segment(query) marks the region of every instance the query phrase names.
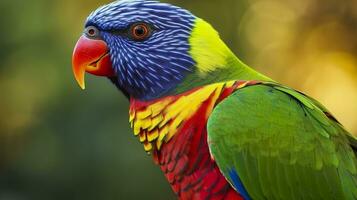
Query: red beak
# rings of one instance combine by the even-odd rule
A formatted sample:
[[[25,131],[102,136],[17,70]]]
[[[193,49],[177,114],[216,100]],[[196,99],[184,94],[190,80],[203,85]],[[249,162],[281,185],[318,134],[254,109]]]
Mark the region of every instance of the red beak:
[[[109,54],[109,50],[107,44],[102,40],[98,40],[90,39],[85,36],[81,36],[76,45],[73,54],[72,61],[72,65],[75,78],[82,89],[85,89],[85,81],[84,77],[86,72],[99,76],[113,77],[116,75],[113,69]]]

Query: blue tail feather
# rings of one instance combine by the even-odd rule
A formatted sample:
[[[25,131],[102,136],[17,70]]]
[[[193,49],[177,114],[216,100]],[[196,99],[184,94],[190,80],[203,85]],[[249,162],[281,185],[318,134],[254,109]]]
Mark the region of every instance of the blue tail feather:
[[[242,182],[237,173],[235,169],[231,168],[233,169],[229,170],[229,174],[230,178],[231,179],[233,183],[232,183],[235,188],[240,194],[245,200],[249,200],[251,199]]]

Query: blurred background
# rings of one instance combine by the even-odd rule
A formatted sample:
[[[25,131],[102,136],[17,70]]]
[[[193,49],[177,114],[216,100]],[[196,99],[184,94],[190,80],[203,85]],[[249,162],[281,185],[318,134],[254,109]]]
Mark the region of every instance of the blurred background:
[[[72,49],[81,33],[86,16],[98,6],[110,2],[105,0],[31,0],[1,0],[0,65],[0,200],[83,199],[89,200],[94,199],[175,199],[164,177],[144,151],[142,146],[132,134],[128,122],[128,101],[107,80],[87,75],[87,90],[81,91],[72,77],[71,62]],[[258,70],[285,84],[305,92],[320,101],[336,115],[349,131],[357,134],[357,0],[219,0],[168,0],[166,1],[184,7],[213,24],[230,47],[243,61]]]

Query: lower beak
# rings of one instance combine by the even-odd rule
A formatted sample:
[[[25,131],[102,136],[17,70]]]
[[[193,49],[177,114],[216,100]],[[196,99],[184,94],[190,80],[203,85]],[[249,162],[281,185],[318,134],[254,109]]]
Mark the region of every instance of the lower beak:
[[[73,72],[76,80],[81,88],[85,90],[85,72],[91,73],[91,74],[99,76],[114,77],[115,75],[110,58],[109,51],[107,44],[102,40],[89,39],[85,36],[81,36],[76,45],[73,53],[72,62]]]

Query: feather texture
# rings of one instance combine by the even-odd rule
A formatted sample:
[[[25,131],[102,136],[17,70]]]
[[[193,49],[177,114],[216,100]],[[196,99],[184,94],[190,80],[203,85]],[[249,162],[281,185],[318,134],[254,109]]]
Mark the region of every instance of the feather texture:
[[[253,199],[357,199],[357,161],[349,140],[355,141],[329,113],[314,100],[296,91],[274,83],[263,83],[259,85],[248,87],[238,90],[215,108],[208,122],[208,130],[210,149],[219,167],[230,182],[234,184],[234,179],[229,175],[232,170],[236,171],[249,195]]]
[[[173,189],[181,199],[243,199],[230,185],[220,171],[214,160],[212,160],[208,149],[206,123],[212,111],[217,104],[237,89],[250,85],[259,83],[254,81],[232,81],[223,83],[214,84],[204,87],[194,89],[181,95],[171,96],[151,102],[142,102],[131,98],[130,117],[130,121],[134,129],[134,133],[144,145],[145,150],[153,155],[155,162],[161,167]]]

